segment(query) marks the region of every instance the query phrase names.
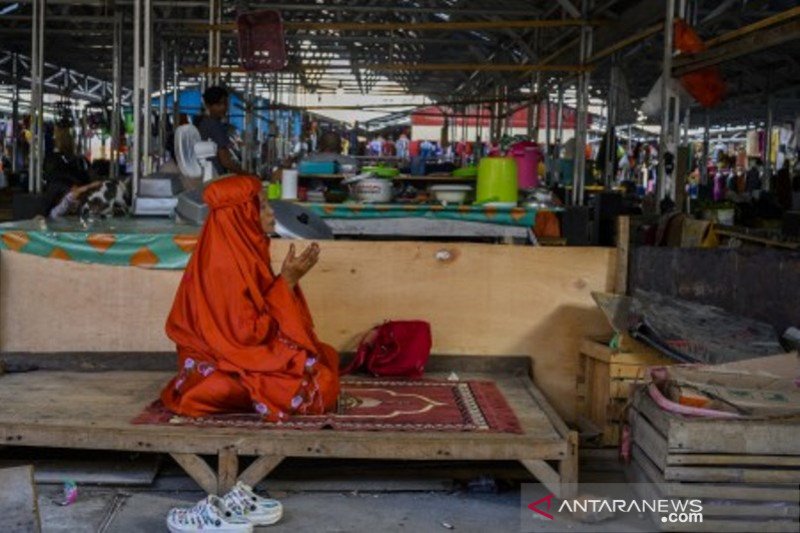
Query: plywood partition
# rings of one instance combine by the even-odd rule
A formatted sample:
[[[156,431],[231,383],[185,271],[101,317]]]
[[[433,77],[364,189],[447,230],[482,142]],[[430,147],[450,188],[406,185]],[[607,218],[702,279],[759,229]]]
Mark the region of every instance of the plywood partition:
[[[365,330],[386,319],[425,319],[432,323],[435,353],[459,355],[532,355],[537,383],[562,416],[572,420],[575,409],[575,380],[580,342],[584,336],[606,333],[607,324],[590,297],[591,290],[610,291],[613,285],[615,250],[600,248],[551,248],[451,243],[334,241],[323,243],[320,263],[303,284],[321,338],[342,350],[352,350]],[[73,263],[5,251],[0,254],[0,352],[134,352],[171,351],[173,347],[163,333],[163,324],[182,273]],[[276,271],[289,243],[275,240],[272,249]]]

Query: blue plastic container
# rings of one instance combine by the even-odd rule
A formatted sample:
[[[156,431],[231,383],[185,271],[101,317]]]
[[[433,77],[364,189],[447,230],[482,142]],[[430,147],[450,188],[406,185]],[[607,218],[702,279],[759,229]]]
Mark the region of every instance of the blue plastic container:
[[[299,175],[328,174],[336,174],[337,170],[337,163],[334,161],[301,161],[298,168]]]

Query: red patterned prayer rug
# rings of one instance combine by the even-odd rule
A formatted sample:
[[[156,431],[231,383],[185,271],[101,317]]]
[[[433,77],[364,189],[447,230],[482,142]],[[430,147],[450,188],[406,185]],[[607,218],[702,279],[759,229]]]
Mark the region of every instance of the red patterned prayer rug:
[[[261,429],[308,429],[410,431],[459,431],[523,433],[515,413],[492,381],[449,381],[427,380],[345,379],[342,383],[342,391],[337,412],[316,416],[295,416],[283,423],[265,423],[257,413],[228,414],[194,418],[175,415],[166,409],[160,401],[154,402],[131,422],[137,424],[191,425],[205,427],[227,427]]]

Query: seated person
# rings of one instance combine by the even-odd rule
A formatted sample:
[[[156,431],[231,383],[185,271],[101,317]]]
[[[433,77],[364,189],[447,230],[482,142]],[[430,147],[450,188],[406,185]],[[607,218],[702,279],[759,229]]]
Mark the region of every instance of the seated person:
[[[221,86],[211,86],[203,94],[203,100],[207,114],[201,117],[197,125],[202,140],[210,140],[217,144],[217,157],[212,158],[211,161],[218,175],[231,174],[246,174],[235,158],[232,152],[233,143],[228,134],[227,125],[224,121],[227,119],[228,109],[228,91]]]
[[[278,276],[271,269],[268,234],[274,232],[274,213],[262,195],[262,183],[254,177],[234,176],[211,182],[204,191],[204,199],[210,210],[195,250],[187,266],[166,325],[167,335],[177,344],[179,372],[162,391],[161,398],[167,408],[178,414],[195,417],[216,413],[257,412],[270,422],[284,420],[295,414],[320,414],[335,408],[339,391],[338,353],[316,337],[311,317],[298,281],[318,262],[319,246],[313,243],[297,256],[292,244]]]
[[[43,169],[43,179],[45,183],[44,195],[39,215],[51,218],[56,218],[76,213],[81,204],[83,199],[89,192],[102,185],[101,181],[91,182],[93,172],[84,158],[75,154],[74,143],[70,129],[56,127],[54,133],[55,150],[45,158]]]
[[[348,165],[357,168],[358,161],[353,157],[348,155],[343,155],[342,141],[339,135],[331,131],[323,133],[318,142],[319,152],[306,155],[303,159],[304,161],[323,162],[336,161],[339,166]]]

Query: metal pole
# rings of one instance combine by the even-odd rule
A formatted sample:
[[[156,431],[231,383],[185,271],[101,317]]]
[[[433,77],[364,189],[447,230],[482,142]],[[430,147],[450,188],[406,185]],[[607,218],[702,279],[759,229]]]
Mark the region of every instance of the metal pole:
[[[673,124],[673,129],[670,146],[673,150],[674,161],[673,168],[673,173],[670,180],[669,193],[670,198],[675,200],[677,196],[677,186],[679,169],[677,164],[678,160],[678,148],[680,144],[681,135],[680,132],[681,123],[680,110],[680,97],[676,93],[673,98],[674,111],[672,116]]]
[[[702,186],[709,185],[708,178],[708,164],[710,141],[710,116],[707,109],[705,112],[705,119],[703,139],[702,159],[700,163],[701,181]]]
[[[587,71],[583,71],[578,75],[577,114],[577,119],[575,133],[575,161],[573,177],[573,205],[583,205],[584,188],[586,165],[585,150],[587,142],[587,117],[589,77]],[[591,56],[591,46],[592,32],[591,27],[584,24],[581,28],[580,43],[580,64],[584,65],[587,58]],[[588,0],[582,0],[582,16],[585,21],[588,17]]]
[[[173,108],[172,112],[173,116],[173,129],[178,129],[180,118],[180,100],[179,77],[179,64],[177,47],[177,43],[173,42],[173,47],[176,47],[173,51],[173,82],[172,86],[173,102]],[[173,158],[176,154],[172,154]]]
[[[254,142],[253,129],[254,122],[253,117],[253,94],[255,91],[255,81],[254,74],[249,74],[245,80],[244,103],[245,107],[244,120],[244,146],[242,152],[243,167],[247,172],[252,172],[253,146]]]
[[[552,132],[551,123],[552,117],[551,108],[551,104],[549,96],[549,87],[545,95],[546,115],[545,145],[544,158],[545,162],[546,174],[545,176],[540,176],[540,181],[543,180],[547,182],[546,178],[548,173],[552,174],[550,149],[551,143],[551,130]]]
[[[167,119],[166,102],[166,45],[164,40],[160,40],[160,61],[159,114],[158,152],[162,160],[165,155],[166,133],[167,135],[166,124]]]
[[[144,174],[148,174],[152,172],[152,155],[151,151],[152,133],[152,107],[151,103],[152,85],[152,0],[144,0],[144,26],[143,45],[144,49],[143,60],[144,85],[143,90],[144,107],[143,140],[142,144],[144,161]]]
[[[774,102],[774,98],[770,93],[767,100],[766,136],[764,170],[764,178],[763,189],[769,191],[771,187],[772,164],[771,160],[772,144],[773,114]]]
[[[565,179],[561,175],[561,152],[563,141],[563,115],[564,91],[563,82],[559,82],[558,89],[557,105],[556,132],[554,151],[555,160],[560,168],[553,174],[558,176],[559,183]]]
[[[122,12],[116,12],[114,18],[113,42],[112,75],[113,80],[112,90],[111,135],[110,151],[111,171],[111,178],[116,180],[119,176],[119,145],[120,135],[121,97],[120,99],[121,83],[122,49]]]
[[[37,100],[36,104],[37,108],[37,164],[36,192],[41,194],[43,185],[43,174],[42,174],[44,158],[44,101],[44,41],[46,6],[46,0],[41,0],[38,21],[39,26],[38,33],[38,81]]]
[[[220,66],[221,52],[221,33],[219,29],[210,29],[208,37],[208,61],[209,67],[216,67]],[[221,4],[219,0],[209,0],[209,24],[213,27],[221,23]],[[206,87],[219,84],[220,74],[211,72],[206,77]]]
[[[28,180],[29,192],[41,193],[42,182],[43,144],[43,73],[45,0],[34,0],[33,4],[31,70],[31,97],[30,110],[32,139],[30,144],[29,157],[29,175]]]
[[[657,196],[659,200],[664,198],[668,191],[666,187],[666,172],[664,155],[668,150],[669,143],[670,95],[670,82],[672,78],[673,32],[673,26],[675,6],[675,0],[667,0],[666,14],[664,25],[664,44],[662,68],[662,96],[661,101],[662,113],[661,130],[659,140],[659,156],[658,177],[656,185]]]
[[[603,169],[604,184],[607,188],[612,185],[616,156],[615,137],[613,130],[616,126],[616,96],[617,70],[616,61],[612,59],[612,67],[610,73],[610,82],[608,94],[606,114],[606,129],[605,140],[606,150],[604,156]]]
[[[141,66],[141,55],[142,49],[141,45],[142,15],[142,1],[138,0],[134,2],[134,48],[133,52],[134,58],[134,64],[133,81],[134,85],[133,96],[134,129],[131,150],[131,160],[133,167],[133,175],[131,193],[134,203],[138,194],[138,183],[141,176],[141,144],[142,131],[141,86],[142,78],[143,74]]]
[[[38,55],[38,17],[39,1],[35,0],[32,7],[31,40],[30,84],[30,102],[29,111],[31,138],[28,149],[28,192],[33,193],[35,189],[36,163],[36,146],[37,142],[36,131],[36,115]]]
[[[18,53],[12,53],[12,74],[14,81],[12,108],[12,172],[16,173],[19,170],[17,160],[18,156],[19,126],[19,85],[21,81],[18,75]]]

